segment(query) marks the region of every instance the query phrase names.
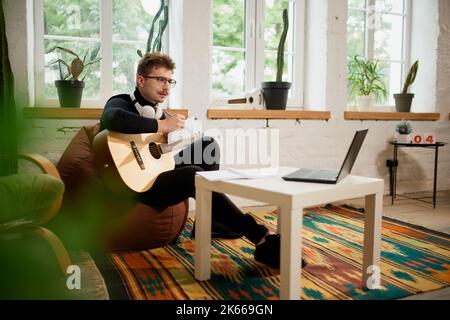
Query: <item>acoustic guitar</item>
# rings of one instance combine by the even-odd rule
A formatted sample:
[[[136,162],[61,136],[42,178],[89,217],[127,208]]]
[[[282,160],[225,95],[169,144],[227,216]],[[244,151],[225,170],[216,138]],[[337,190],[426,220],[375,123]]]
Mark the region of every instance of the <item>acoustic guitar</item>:
[[[171,170],[175,169],[175,163],[172,151],[179,149],[194,142],[198,136],[191,137],[168,144],[165,134],[159,133],[137,134],[127,134],[111,131],[105,129],[95,136],[93,143],[93,151],[97,168],[105,184],[113,191],[122,195],[133,195],[147,191],[152,187],[159,174]]]

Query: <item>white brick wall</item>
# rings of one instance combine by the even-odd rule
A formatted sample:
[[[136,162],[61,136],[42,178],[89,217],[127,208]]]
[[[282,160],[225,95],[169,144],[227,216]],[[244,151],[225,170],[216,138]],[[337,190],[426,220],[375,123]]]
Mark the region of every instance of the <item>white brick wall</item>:
[[[99,121],[91,120],[74,120],[36,119],[34,120],[28,120],[24,122],[21,142],[21,148],[23,152],[38,153],[44,155],[56,164],[69,143],[82,126],[94,124]]]

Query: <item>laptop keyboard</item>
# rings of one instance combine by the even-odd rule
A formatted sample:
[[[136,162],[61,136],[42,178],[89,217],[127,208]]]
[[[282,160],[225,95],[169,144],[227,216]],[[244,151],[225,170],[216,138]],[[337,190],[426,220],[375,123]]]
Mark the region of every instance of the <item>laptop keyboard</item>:
[[[299,170],[293,173],[293,175],[303,178],[309,178],[311,177],[315,179],[323,179],[325,180],[330,179],[334,179],[338,176],[338,172],[333,170],[319,169],[299,169]]]

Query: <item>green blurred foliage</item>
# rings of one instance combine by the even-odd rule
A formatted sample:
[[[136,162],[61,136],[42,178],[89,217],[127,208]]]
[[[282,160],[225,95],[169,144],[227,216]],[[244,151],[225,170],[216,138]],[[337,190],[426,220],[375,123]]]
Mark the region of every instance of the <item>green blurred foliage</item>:
[[[8,41],[6,33],[6,22],[2,3],[0,3],[0,176],[17,172],[17,161],[7,157],[9,155],[17,152],[17,143],[15,134],[16,130],[16,123],[17,113],[14,96],[14,76],[12,72],[8,54]]]
[[[69,274],[62,273],[55,255],[48,242],[35,233],[33,227],[22,228],[7,232],[0,227],[0,300],[5,299],[92,299],[92,289],[84,288],[88,291],[69,290],[66,284]],[[123,228],[123,214],[136,205],[136,200],[120,196],[114,196],[105,187],[102,181],[98,178],[87,181],[75,192],[66,188],[63,205],[57,215],[43,226],[53,232],[63,243],[72,258],[72,264],[77,265],[85,260],[75,260],[80,250],[88,252],[92,255],[104,255],[107,250],[106,243],[109,233]],[[3,217],[8,217],[9,212],[0,212]],[[82,271],[82,279],[86,277],[86,270]],[[87,283],[82,281],[82,288]]]
[[[69,291],[66,286],[67,277],[59,269],[57,260],[48,243],[31,231],[23,230],[22,231],[8,234],[0,233],[0,263],[1,267],[0,278],[0,300],[21,299],[70,299],[74,292]]]
[[[80,299],[80,292],[68,290],[66,284],[68,275],[61,273],[54,253],[47,242],[28,229],[0,233],[0,299]],[[45,225],[63,241],[70,253],[80,249],[92,252],[103,253],[105,249],[103,241],[105,225],[119,228],[117,220],[132,205],[129,201],[112,197],[96,185],[85,186],[79,197],[76,205],[63,207],[59,213]],[[93,37],[91,41],[45,41],[45,51],[57,44],[81,53],[97,42],[99,29],[99,1],[87,0],[79,1],[53,0],[45,1],[46,31],[52,35],[86,37]],[[143,11],[139,0],[130,1],[114,0],[115,10],[114,20],[118,27],[114,29],[114,40],[138,40],[143,42],[135,45],[117,44],[114,49],[114,74],[116,78],[125,77],[125,87],[120,83],[114,88],[120,92],[125,92],[134,87],[134,67],[139,58],[136,49],[144,50],[148,31],[153,17]],[[34,130],[42,129],[34,126],[34,120],[14,121],[14,117],[22,120],[22,105],[10,109],[18,112],[17,116],[12,113],[5,117],[6,113],[0,113],[2,141],[18,141],[21,151],[25,142],[29,142]],[[100,71],[99,64],[92,70],[87,80],[86,97],[98,96],[100,88]],[[73,23],[70,13],[61,10],[77,4],[82,10],[81,29],[70,29],[66,21]],[[39,171],[33,164],[19,162],[19,173]],[[46,92],[56,97],[53,85],[46,87]],[[33,150],[39,150],[39,139],[33,139]],[[60,78],[57,71],[46,67],[46,73],[56,72],[56,77]],[[14,131],[2,122],[16,125]],[[0,212],[1,215],[8,217],[9,212]],[[15,152],[8,151],[8,156],[15,156]],[[1,103],[2,109],[7,104]],[[3,148],[0,156],[4,156]],[[63,196],[70,197],[70,193]]]

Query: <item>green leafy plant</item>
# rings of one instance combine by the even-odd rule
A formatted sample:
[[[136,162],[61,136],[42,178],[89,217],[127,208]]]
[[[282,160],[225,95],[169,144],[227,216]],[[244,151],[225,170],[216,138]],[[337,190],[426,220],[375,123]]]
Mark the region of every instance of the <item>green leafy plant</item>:
[[[400,134],[410,134],[412,131],[412,127],[410,123],[410,122],[403,120],[401,122],[396,125],[396,131]]]
[[[404,84],[402,93],[407,95],[409,87],[412,85],[416,78],[416,74],[417,75],[419,61],[417,59],[413,65],[412,65],[410,69],[407,77],[404,83]]]
[[[70,55],[74,59],[65,60],[58,58],[54,59],[47,64],[47,66],[51,66],[55,64],[58,64],[59,71],[61,80],[72,80],[77,81],[80,77],[84,71],[84,75],[81,79],[83,82],[89,72],[92,65],[97,62],[101,60],[101,58],[97,56],[100,50],[100,44],[98,44],[92,51],[89,56],[89,48],[81,59],[79,55],[72,51],[63,47],[56,46],[48,50],[45,54],[55,51],[59,51]]]
[[[373,94],[377,102],[381,102],[388,97],[388,92],[385,84],[382,79],[382,69],[379,65],[379,60],[372,61],[356,55],[352,57],[351,56],[348,65],[348,82],[351,100],[355,100],[359,96],[366,96]]]
[[[162,48],[162,37],[165,30],[168,24],[169,18],[168,9],[168,5],[165,4],[165,0],[161,0],[161,5],[152,22],[147,41],[147,45],[146,52],[160,52]],[[157,35],[155,39],[153,39],[155,31],[155,25],[159,23],[159,29]],[[141,50],[137,50],[137,54],[141,57],[143,57],[143,54]],[[162,13],[164,13],[162,18],[161,15]]]
[[[277,52],[277,70],[276,81],[281,83],[282,79],[283,72],[284,66],[284,53],[285,43],[288,31],[289,26],[288,11],[287,9],[283,9],[283,30],[280,39]]]

